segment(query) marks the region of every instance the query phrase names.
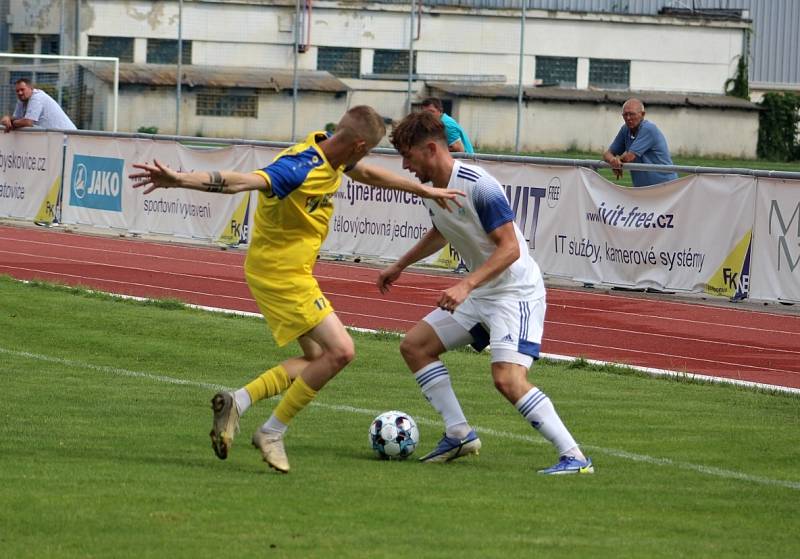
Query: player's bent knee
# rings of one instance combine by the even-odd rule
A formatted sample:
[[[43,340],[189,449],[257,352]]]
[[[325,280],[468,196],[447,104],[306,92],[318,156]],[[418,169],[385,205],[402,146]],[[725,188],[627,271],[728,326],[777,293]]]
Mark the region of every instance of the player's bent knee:
[[[407,336],[401,341],[400,346],[400,352],[404,359],[407,359],[416,355],[418,350],[418,346],[411,341]]]
[[[341,346],[331,349],[328,353],[328,359],[330,360],[331,364],[336,370],[340,370],[347,366],[355,357],[355,350],[351,343],[350,345]]]
[[[438,352],[428,344],[412,338],[407,337],[403,339],[400,345],[400,351],[402,356],[407,363],[416,363],[420,361],[427,361],[438,358]]]
[[[502,394],[507,396],[514,388],[514,383],[510,377],[506,376],[501,376],[495,375],[493,379],[495,388]]]
[[[500,365],[494,364],[492,374],[495,388],[508,399],[513,402],[530,389],[531,385],[527,380],[526,369],[521,366],[516,366]]]

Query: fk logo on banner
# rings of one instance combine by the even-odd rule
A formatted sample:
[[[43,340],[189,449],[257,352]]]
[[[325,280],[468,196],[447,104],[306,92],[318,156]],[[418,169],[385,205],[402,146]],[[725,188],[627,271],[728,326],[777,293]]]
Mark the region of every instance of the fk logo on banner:
[[[124,163],[123,159],[80,155],[75,154],[73,160],[73,166],[71,186],[71,205],[102,210],[120,212],[122,208],[122,194]]]

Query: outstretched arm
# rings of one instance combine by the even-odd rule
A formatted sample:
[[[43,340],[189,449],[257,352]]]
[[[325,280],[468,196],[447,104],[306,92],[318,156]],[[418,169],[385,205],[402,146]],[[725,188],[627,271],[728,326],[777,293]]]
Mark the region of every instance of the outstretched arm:
[[[148,194],[158,188],[182,188],[201,191],[233,194],[244,191],[255,190],[271,191],[270,186],[262,175],[251,173],[245,173],[230,171],[223,171],[177,172],[155,160],[152,164],[133,164],[133,167],[141,171],[128,176],[134,181],[133,188],[145,187],[144,194]]]
[[[376,283],[381,293],[387,293],[391,285],[401,274],[405,268],[414,263],[441,250],[446,244],[446,240],[436,228],[432,227],[418,242],[397,261],[385,269],[380,273]]]
[[[359,182],[379,187],[400,190],[412,193],[421,197],[435,200],[440,207],[452,211],[446,201],[451,200],[456,206],[462,207],[458,198],[466,195],[461,191],[430,187],[387,170],[381,167],[360,162],[347,172],[348,176]]]

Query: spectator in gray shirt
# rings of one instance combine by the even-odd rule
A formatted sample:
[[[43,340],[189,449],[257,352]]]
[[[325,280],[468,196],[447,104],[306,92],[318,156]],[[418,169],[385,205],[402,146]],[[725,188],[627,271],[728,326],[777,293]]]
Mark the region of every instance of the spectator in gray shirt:
[[[75,126],[56,101],[43,91],[32,87],[30,81],[26,78],[20,78],[15,83],[15,90],[18,100],[16,107],[12,116],[7,115],[3,116],[0,122],[5,128],[6,133],[10,132],[15,129],[26,127],[32,127],[48,129],[75,130]]]

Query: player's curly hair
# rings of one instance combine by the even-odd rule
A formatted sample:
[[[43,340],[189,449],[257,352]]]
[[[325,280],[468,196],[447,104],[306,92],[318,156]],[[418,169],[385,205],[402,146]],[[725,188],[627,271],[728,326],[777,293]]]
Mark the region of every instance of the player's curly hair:
[[[429,112],[423,111],[412,113],[403,118],[393,129],[390,137],[390,141],[397,150],[402,153],[412,147],[420,145],[427,141],[431,140],[439,142],[446,146],[447,145],[444,126],[439,118]]]

